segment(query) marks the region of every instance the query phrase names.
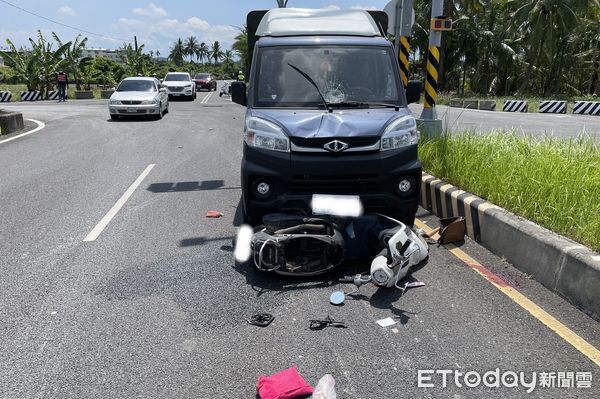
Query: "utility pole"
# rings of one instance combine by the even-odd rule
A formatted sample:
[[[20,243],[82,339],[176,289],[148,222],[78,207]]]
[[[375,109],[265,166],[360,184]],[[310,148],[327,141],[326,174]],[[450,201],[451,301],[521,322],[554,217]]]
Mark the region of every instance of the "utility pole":
[[[134,44],[135,50],[137,53],[138,49],[137,36],[134,36]]]
[[[438,119],[435,107],[437,97],[438,83],[438,77],[440,61],[440,51],[442,30],[450,30],[444,28],[444,23],[441,24],[442,29],[437,29],[438,23],[434,23],[434,20],[439,19],[443,14],[443,0],[432,0],[431,22],[427,60],[425,88],[424,97],[424,107],[420,118],[418,121],[419,129],[423,134],[430,135],[438,135],[443,132],[442,121]]]
[[[413,0],[392,0],[385,6],[384,10],[389,16],[388,30],[393,32],[395,39],[395,51],[399,60],[401,77],[405,89],[408,84],[409,60],[410,46],[409,42],[414,22],[414,17]]]

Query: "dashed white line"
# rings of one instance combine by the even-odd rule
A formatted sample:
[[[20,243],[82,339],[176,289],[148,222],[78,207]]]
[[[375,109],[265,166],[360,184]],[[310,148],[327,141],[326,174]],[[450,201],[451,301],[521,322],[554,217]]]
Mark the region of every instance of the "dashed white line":
[[[100,221],[88,235],[84,238],[83,242],[95,241],[102,232],[119,211],[137,188],[153,168],[156,164],[150,164],[134,182],[108,212]]]
[[[212,96],[214,92],[210,91],[212,92],[210,92],[204,97],[200,103],[202,104],[206,104],[208,101]]]
[[[40,121],[32,119],[25,119],[31,121],[37,124],[38,126],[32,130],[28,132],[23,133],[4,140],[0,141],[0,144],[6,143],[24,136],[32,134],[37,132],[45,127],[44,123]]]

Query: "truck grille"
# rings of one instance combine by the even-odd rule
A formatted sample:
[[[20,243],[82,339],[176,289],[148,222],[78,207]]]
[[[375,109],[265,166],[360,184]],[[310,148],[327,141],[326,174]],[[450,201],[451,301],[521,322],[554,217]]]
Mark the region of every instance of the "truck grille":
[[[342,194],[346,193],[348,194],[372,191],[380,187],[377,174],[357,174],[349,175],[303,174],[305,175],[297,174],[292,176],[291,191],[295,193],[305,193]]]
[[[361,136],[359,137],[318,137],[312,138],[290,137],[292,144],[292,151],[297,152],[330,152],[323,146],[335,140],[346,143],[349,147],[339,153],[350,152],[359,152],[378,151],[380,136]]]

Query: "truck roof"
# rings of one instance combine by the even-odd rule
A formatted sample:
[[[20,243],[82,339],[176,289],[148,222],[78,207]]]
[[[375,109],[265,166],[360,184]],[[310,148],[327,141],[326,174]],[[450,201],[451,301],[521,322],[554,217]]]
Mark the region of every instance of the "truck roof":
[[[361,10],[339,10],[317,9],[275,8],[267,12],[261,21],[256,31],[256,36],[271,36],[275,37],[286,36],[303,36],[308,35],[312,36],[321,35],[354,36],[373,37],[382,35],[375,21],[367,11]]]

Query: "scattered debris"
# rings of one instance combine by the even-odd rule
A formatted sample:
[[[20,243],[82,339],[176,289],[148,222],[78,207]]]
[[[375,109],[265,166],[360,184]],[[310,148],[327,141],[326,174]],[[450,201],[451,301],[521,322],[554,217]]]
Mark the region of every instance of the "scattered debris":
[[[333,377],[329,374],[325,374],[319,381],[317,385],[314,390],[314,392],[311,398],[314,399],[337,399],[337,395],[335,389],[335,381]]]
[[[342,291],[336,291],[331,294],[330,299],[330,303],[337,306],[343,304],[345,300],[345,293]]]
[[[224,216],[224,214],[218,211],[208,211],[206,215],[207,218],[219,218],[223,216]]]
[[[249,324],[261,327],[265,327],[269,325],[274,319],[274,315],[267,313],[260,313],[253,316],[247,321],[248,323]]]
[[[297,371],[295,365],[287,369],[279,372],[270,376],[260,376],[257,383],[257,388],[258,396],[262,399],[285,399],[302,398],[312,394],[313,393],[313,389],[303,378]]]
[[[376,323],[382,327],[387,327],[396,324],[396,321],[390,317],[382,319],[376,321]]]
[[[440,227],[433,230],[428,234],[422,235],[429,240],[426,241],[431,244],[435,244],[442,245],[464,241],[464,237],[466,233],[466,220],[462,215],[457,217],[453,217],[440,219]]]
[[[316,331],[317,330],[321,330],[327,327],[342,328],[347,328],[347,326],[344,322],[340,322],[336,321],[328,315],[324,320],[320,320],[314,319],[310,321],[310,327],[309,325],[310,330]]]

